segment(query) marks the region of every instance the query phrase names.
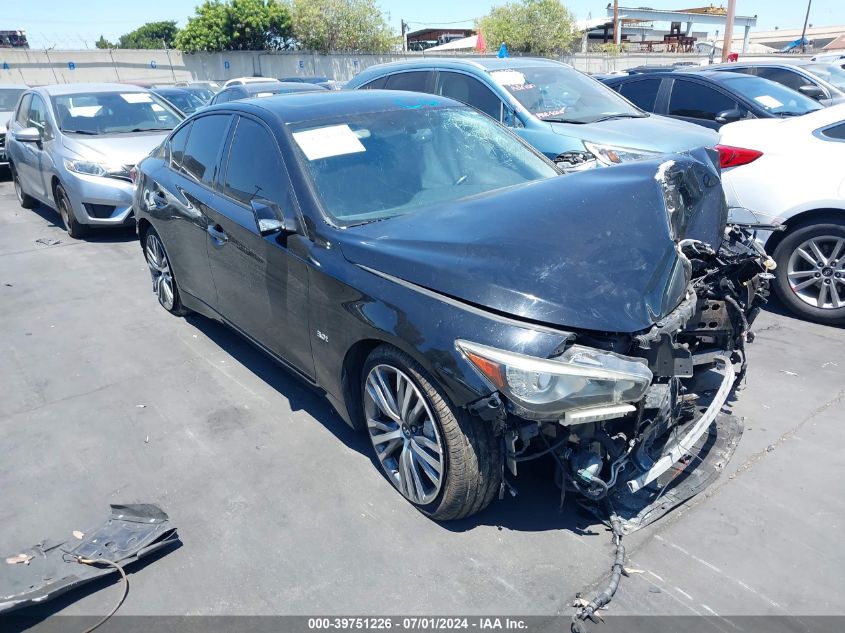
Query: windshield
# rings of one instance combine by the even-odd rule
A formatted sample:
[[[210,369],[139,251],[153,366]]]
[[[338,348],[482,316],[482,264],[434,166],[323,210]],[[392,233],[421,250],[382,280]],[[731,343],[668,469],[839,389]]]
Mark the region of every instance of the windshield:
[[[597,81],[573,69],[561,66],[545,66],[541,67],[510,68],[490,72],[491,77],[515,97],[526,109],[542,120],[576,123],[589,123],[614,118],[643,117],[647,115],[633,106],[616,92]]]
[[[823,107],[818,102],[783,85],[760,77],[750,76],[741,76],[724,79],[726,86],[746,98],[753,101],[764,110],[775,115],[784,116],[801,115],[811,111],[819,110]]]
[[[159,94],[169,102],[175,106],[185,114],[190,114],[194,112],[205,104],[199,97],[191,93],[185,92],[168,92]]]
[[[420,210],[426,207],[506,187],[559,175],[554,166],[488,117],[466,107],[393,110],[320,120],[318,126],[310,122],[292,127],[293,136],[325,210],[338,224],[347,225],[373,221]]]
[[[24,89],[15,89],[5,88],[7,89],[0,88],[0,111],[13,111],[21,94],[23,93]]]
[[[817,64],[809,64],[802,67],[805,69],[839,89],[845,92],[845,70],[837,66]]]
[[[62,132],[90,135],[132,133],[152,131],[170,131],[184,118],[165,101],[156,95],[147,92],[107,93],[98,93],[59,95],[52,97],[54,107],[59,127]]]

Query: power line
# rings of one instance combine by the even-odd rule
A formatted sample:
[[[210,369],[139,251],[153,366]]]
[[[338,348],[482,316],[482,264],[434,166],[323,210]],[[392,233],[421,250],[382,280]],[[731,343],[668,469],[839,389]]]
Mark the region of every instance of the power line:
[[[405,23],[411,24],[415,24],[440,25],[444,25],[457,24],[474,21],[477,18],[469,18],[469,19],[447,22],[441,22],[419,21],[414,21],[409,20]]]

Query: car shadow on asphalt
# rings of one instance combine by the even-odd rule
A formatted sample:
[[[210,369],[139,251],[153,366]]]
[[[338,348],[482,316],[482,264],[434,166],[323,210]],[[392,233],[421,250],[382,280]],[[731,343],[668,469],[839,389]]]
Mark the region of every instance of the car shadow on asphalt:
[[[79,241],[66,235],[65,230],[58,212],[53,209],[42,204],[40,204],[33,209],[27,210],[34,213],[40,217],[47,223],[47,227],[58,229],[63,232],[64,237],[60,238],[63,242],[74,242],[78,241],[96,243],[122,243],[137,240],[134,225],[130,226],[125,226],[98,228],[93,229]]]
[[[346,446],[369,458],[371,449],[364,435],[351,428],[333,408],[323,394],[267,355],[239,334],[225,325],[200,315],[192,314],[185,319],[218,345],[224,351],[268,385],[286,398],[292,411],[304,411],[320,423]]]

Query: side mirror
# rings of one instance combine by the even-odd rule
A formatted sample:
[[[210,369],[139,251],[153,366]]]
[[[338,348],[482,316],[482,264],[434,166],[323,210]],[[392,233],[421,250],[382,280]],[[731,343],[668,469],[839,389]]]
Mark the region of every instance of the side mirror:
[[[35,127],[28,127],[12,133],[16,141],[30,143],[41,143],[42,137],[40,130]]]
[[[739,120],[743,118],[743,113],[738,109],[728,109],[730,110],[725,110],[718,113],[715,118],[715,121],[722,124],[734,122]]]
[[[799,91],[806,96],[818,100],[823,99],[829,97],[819,86],[812,84],[807,84],[799,87]]]
[[[287,220],[278,205],[271,201],[260,198],[256,198],[251,201],[251,206],[255,217],[258,230],[261,235],[266,237],[275,233],[281,233],[288,234],[297,232],[296,222],[292,220]]]

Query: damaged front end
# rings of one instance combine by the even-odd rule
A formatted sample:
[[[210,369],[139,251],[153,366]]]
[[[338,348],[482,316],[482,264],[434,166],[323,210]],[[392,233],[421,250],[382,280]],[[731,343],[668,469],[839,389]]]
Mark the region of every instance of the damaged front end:
[[[577,332],[563,351],[547,359],[537,359],[459,340],[457,346],[474,367],[496,385],[502,397],[500,421],[505,443],[508,470],[515,475],[520,462],[551,454],[556,464],[556,480],[561,490],[561,502],[570,491],[591,502],[591,508],[608,501],[625,534],[653,522],[706,487],[716,477],[733,454],[742,432],[742,424],[725,407],[735,389],[741,386],[746,372],[745,345],[754,339],[750,327],[768,297],[768,269],[774,265],[745,228],[724,223],[724,218],[689,211],[695,208],[695,177],[689,173],[672,172],[671,164],[657,171],[683,275],[674,275],[674,284],[681,280],[687,285],[680,302],[645,331],[620,334]]]

